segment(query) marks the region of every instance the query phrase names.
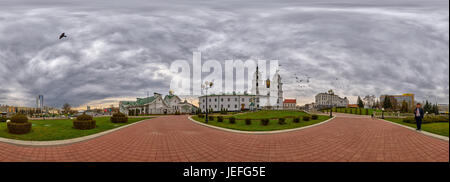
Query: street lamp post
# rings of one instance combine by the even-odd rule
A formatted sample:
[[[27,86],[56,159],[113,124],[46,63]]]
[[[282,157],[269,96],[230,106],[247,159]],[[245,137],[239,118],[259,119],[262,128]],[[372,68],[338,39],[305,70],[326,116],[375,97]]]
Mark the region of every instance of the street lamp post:
[[[332,116],[333,102],[333,95],[331,95],[331,102],[330,115],[330,119]]]
[[[205,123],[208,123],[208,99],[207,97],[208,93],[208,89],[212,87],[213,86],[213,82],[211,82],[205,81],[205,84],[202,85],[202,88],[205,89],[206,93],[206,97],[205,95],[206,101],[206,106]]]
[[[384,119],[384,110],[386,109],[382,108],[382,119]]]

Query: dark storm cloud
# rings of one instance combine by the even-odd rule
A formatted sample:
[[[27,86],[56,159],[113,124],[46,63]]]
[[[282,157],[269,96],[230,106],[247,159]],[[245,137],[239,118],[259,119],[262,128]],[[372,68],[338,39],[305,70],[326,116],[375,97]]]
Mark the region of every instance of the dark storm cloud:
[[[448,1],[403,1],[399,2],[339,1],[285,1],[278,3],[266,1],[251,1],[244,3],[237,1],[188,1],[171,1],[167,2],[131,0],[127,1],[61,1],[49,0],[42,2],[27,0],[20,3],[13,1],[0,1],[0,103],[32,105],[37,94],[44,94],[47,105],[60,107],[66,101],[75,106],[86,104],[92,101],[99,103],[117,103],[117,98],[144,96],[146,91],[166,93],[169,88],[171,77],[168,69],[171,62],[177,59],[191,60],[193,51],[202,51],[203,59],[214,59],[218,60],[255,58],[279,60],[284,81],[285,97],[297,97],[302,102],[311,102],[316,93],[332,89],[344,96],[415,93],[420,100],[427,95],[436,95],[443,103],[448,103],[449,44],[448,27]],[[300,89],[293,79],[294,73],[312,76],[309,87]],[[60,32],[66,32],[69,38],[61,40],[56,39]]]

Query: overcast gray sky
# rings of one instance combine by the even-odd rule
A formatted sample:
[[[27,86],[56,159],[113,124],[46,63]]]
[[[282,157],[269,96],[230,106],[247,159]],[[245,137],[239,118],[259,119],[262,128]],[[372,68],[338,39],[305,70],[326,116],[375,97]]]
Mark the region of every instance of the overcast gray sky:
[[[212,59],[218,60],[258,58],[279,60],[286,98],[297,98],[299,104],[313,102],[315,94],[332,88],[340,95],[349,97],[353,103],[356,96],[390,94],[415,93],[418,100],[428,99],[434,101],[436,95],[439,103],[449,103],[449,9],[448,0],[418,0],[383,1],[353,0],[306,0],[296,1],[284,0],[275,2],[254,0],[245,2],[224,0],[205,1],[173,0],[165,1],[143,0],[0,0],[0,104],[34,106],[36,96],[43,93],[46,106],[61,107],[66,101],[75,107],[87,105],[118,104],[119,100],[146,96],[146,91],[168,93],[171,77],[167,72],[171,62],[177,59],[192,60],[192,51],[202,51],[203,60]],[[301,87],[294,80],[293,73],[311,76],[311,82]],[[62,31],[70,36],[63,40],[56,39]]]

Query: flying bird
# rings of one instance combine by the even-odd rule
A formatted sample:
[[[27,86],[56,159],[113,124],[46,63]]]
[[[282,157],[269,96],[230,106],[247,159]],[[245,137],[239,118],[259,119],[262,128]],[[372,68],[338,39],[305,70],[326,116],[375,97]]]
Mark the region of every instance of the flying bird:
[[[61,39],[65,37],[67,37],[64,32],[59,36],[59,39]]]

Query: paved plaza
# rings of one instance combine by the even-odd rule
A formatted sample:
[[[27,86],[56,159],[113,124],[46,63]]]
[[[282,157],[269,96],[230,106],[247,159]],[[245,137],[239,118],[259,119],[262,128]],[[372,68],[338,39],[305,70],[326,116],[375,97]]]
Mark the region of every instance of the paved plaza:
[[[14,145],[0,142],[0,161],[163,161],[178,161],[182,162],[201,161],[336,161],[438,161],[449,162],[449,142],[422,134],[384,121],[353,115],[338,114],[336,118],[324,124],[301,130],[274,134],[243,134],[219,130],[203,126],[190,121],[187,116],[169,116],[150,119],[102,136],[82,142],[64,145],[42,147]]]

